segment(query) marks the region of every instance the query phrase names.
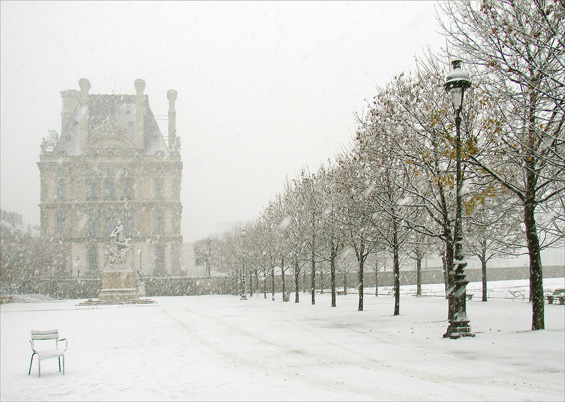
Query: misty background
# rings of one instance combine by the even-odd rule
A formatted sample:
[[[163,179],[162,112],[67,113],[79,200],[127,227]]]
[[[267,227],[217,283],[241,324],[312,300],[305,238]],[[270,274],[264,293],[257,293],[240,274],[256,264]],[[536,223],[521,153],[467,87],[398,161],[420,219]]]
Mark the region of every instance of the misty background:
[[[313,170],[348,146],[355,129],[354,112],[361,113],[374,94],[376,85],[387,83],[396,73],[413,68],[415,55],[421,55],[427,46],[438,49],[445,43],[436,24],[435,2],[46,2],[1,2],[1,133],[2,209],[21,213],[28,224],[39,225],[39,144],[50,128],[61,132],[61,90],[79,89],[78,80],[83,77],[91,80],[91,94],[135,94],[133,81],[139,77],[146,81],[150,105],[157,119],[168,112],[167,89],[177,89],[177,133],[181,139],[181,153],[184,166],[181,193],[183,208],[182,233],[185,241],[191,242],[225,229],[235,223],[255,219],[267,203],[282,188],[286,178],[294,178],[301,168],[307,166]],[[158,120],[162,134],[166,135],[167,120]]]

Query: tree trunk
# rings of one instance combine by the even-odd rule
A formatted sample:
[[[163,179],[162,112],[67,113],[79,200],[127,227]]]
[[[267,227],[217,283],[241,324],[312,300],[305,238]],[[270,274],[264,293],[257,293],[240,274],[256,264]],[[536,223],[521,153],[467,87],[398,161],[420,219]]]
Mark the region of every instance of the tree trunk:
[[[421,279],[422,258],[419,253],[417,260],[416,258],[416,266],[417,286],[417,296],[421,298],[422,292],[422,277]]]
[[[250,297],[253,297],[254,292],[253,283],[253,273],[250,269],[249,277],[250,281]]]
[[[336,294],[335,273],[335,266],[336,252],[334,252],[334,248],[332,244],[331,248],[330,269],[330,274],[331,296],[331,305],[332,307],[336,307]]]
[[[288,300],[286,292],[285,272],[284,263],[284,258],[281,258],[281,270],[282,290],[282,298],[283,302],[287,302]]]
[[[545,328],[544,319],[544,305],[543,282],[542,266],[539,241],[535,219],[535,205],[533,201],[533,197],[528,197],[524,210],[527,241],[530,259],[530,292],[532,304],[532,330],[540,330]],[[528,176],[533,175],[533,173],[528,172]]]
[[[312,259],[311,264],[312,262],[311,277],[311,301],[312,305],[315,305],[315,290],[316,292],[315,283],[315,276],[316,270],[314,256],[312,253]]]
[[[379,256],[376,252],[375,254],[375,297],[378,297],[379,295]]]
[[[393,259],[394,281],[394,292],[395,296],[394,315],[399,315],[400,290],[399,277],[399,248],[396,244],[393,248]],[[396,232],[394,236],[396,239]]]
[[[316,292],[315,283],[315,276],[316,272],[315,261],[315,224],[314,217],[312,217],[312,239],[311,262],[311,301],[312,305],[315,305],[315,290]]]
[[[299,303],[299,280],[300,270],[299,265],[297,261],[295,261],[295,271],[294,269],[295,275],[294,274],[295,278],[295,303]]]
[[[487,301],[488,295],[487,297],[488,292],[487,287],[487,264],[486,257],[483,252],[483,256],[480,258],[482,271],[482,301],[485,302]]]
[[[359,269],[358,278],[359,282],[358,287],[358,294],[359,298],[358,307],[358,311],[363,311],[363,307],[364,285],[364,265],[365,259],[364,259],[362,254],[360,254],[359,263]]]
[[[323,264],[320,264],[320,279],[319,277],[320,293],[323,294],[324,292],[323,275]]]
[[[545,328],[544,319],[544,307],[543,278],[539,239],[535,220],[536,196],[536,189],[538,182],[539,167],[536,163],[539,157],[535,153],[534,148],[538,138],[536,134],[536,126],[537,118],[536,113],[539,101],[537,91],[529,91],[528,114],[528,138],[527,151],[525,156],[526,182],[526,193],[524,199],[524,220],[526,231],[526,236],[530,259],[530,298],[532,305],[532,330],[540,330]],[[539,82],[538,74],[530,66],[530,77],[529,82],[534,88],[538,86]]]
[[[274,302],[275,298],[275,270],[273,266],[271,269],[271,276],[272,282],[271,287],[272,299]]]
[[[347,279],[347,272],[344,272],[343,275],[343,283],[344,295],[347,295],[347,284],[348,286]]]

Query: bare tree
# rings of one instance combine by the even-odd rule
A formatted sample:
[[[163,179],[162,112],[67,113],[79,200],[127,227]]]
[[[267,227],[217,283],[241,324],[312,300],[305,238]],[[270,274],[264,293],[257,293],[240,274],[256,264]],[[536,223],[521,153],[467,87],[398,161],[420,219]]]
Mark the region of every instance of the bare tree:
[[[311,301],[313,306],[315,303],[316,281],[316,263],[318,262],[320,251],[320,242],[318,234],[321,222],[321,218],[323,211],[320,199],[318,183],[318,179],[315,174],[311,174],[309,171],[303,170],[300,177],[297,182],[297,189],[301,198],[300,207],[305,222],[307,222],[307,229],[305,241],[310,253],[311,293]]]
[[[484,131],[486,141],[482,144],[481,155],[469,155],[473,163],[497,180],[517,197],[522,204],[527,243],[530,259],[530,292],[532,296],[532,330],[544,329],[544,303],[542,265],[536,209],[556,197],[562,197],[565,187],[562,178],[565,174],[564,148],[565,144],[565,82],[564,47],[565,29],[565,5],[562,1],[520,0],[484,1],[480,4],[467,0],[444,2],[440,4],[445,20],[442,24],[452,50],[468,58],[467,62],[475,66],[475,74],[484,84],[484,90],[490,97],[490,107],[494,113],[490,130]]]
[[[482,301],[486,302],[488,298],[487,267],[488,262],[494,258],[515,255],[519,247],[522,234],[519,229],[520,219],[516,206],[504,193],[500,193],[495,197],[487,197],[482,200],[481,204],[474,208],[473,212],[466,220],[465,245],[469,252],[480,260],[482,276]]]
[[[412,202],[412,197],[407,189],[411,179],[412,170],[406,169],[405,160],[397,145],[403,140],[404,134],[398,128],[397,116],[391,115],[394,109],[386,92],[381,90],[375,97],[370,111],[366,119],[360,121],[361,128],[358,132],[355,151],[368,169],[370,177],[364,193],[368,201],[365,212],[372,225],[381,245],[385,246],[393,257],[394,291],[395,298],[394,315],[398,315],[400,311],[400,262],[402,250],[409,238],[410,231],[406,223],[417,210],[409,206]]]
[[[213,248],[214,238],[210,236],[195,242],[194,246],[195,264],[198,265],[204,265],[206,270],[206,276],[211,276],[211,265],[213,257]]]
[[[336,217],[340,222],[343,232],[344,244],[354,251],[358,265],[358,311],[363,311],[364,291],[364,268],[367,258],[377,244],[374,226],[365,210],[367,205],[367,189],[370,185],[368,179],[369,168],[361,158],[344,155],[337,161],[342,172],[339,176],[338,191],[340,195],[340,211]]]
[[[340,207],[342,200],[342,195],[339,185],[339,176],[344,173],[340,166],[332,166],[330,162],[327,168],[321,167],[318,174],[319,179],[320,193],[322,197],[322,202],[323,210],[321,226],[321,235],[326,244],[326,253],[323,254],[323,260],[329,263],[330,273],[331,303],[331,307],[336,307],[336,274],[337,260],[339,252],[343,247],[344,228],[338,216],[341,212]]]

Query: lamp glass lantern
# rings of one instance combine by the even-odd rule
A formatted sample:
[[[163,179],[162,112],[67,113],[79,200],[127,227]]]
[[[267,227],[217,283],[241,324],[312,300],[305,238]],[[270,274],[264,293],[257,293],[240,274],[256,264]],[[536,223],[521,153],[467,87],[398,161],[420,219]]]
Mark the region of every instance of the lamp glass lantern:
[[[454,106],[456,110],[460,110],[463,104],[464,94],[465,90],[471,86],[471,81],[468,74],[465,70],[461,68],[462,60],[460,59],[456,59],[452,61],[453,70],[447,75],[445,84],[444,85],[445,90],[449,93]]]

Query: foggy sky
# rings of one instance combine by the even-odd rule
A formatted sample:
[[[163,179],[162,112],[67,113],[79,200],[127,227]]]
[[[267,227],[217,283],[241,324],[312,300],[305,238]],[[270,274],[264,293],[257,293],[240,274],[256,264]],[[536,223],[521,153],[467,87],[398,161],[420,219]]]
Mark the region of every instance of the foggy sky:
[[[256,219],[264,207],[283,187],[285,179],[295,178],[303,166],[314,171],[323,163],[348,147],[355,128],[354,112],[362,113],[377,87],[391,80],[394,75],[414,68],[414,57],[422,54],[428,46],[437,51],[445,42],[439,33],[434,2],[199,2],[3,2],[1,9],[1,208],[22,214],[27,223],[39,225],[39,144],[50,128],[61,132],[61,90],[79,89],[78,80],[84,77],[92,83],[91,94],[135,94],[134,79],[144,78],[151,108],[155,115],[166,115],[168,110],[167,89],[177,89],[177,133],[181,139],[184,166],[181,193],[183,208],[182,233],[185,241],[193,241],[214,233],[226,224]],[[167,120],[158,120],[162,134],[167,135]]]

